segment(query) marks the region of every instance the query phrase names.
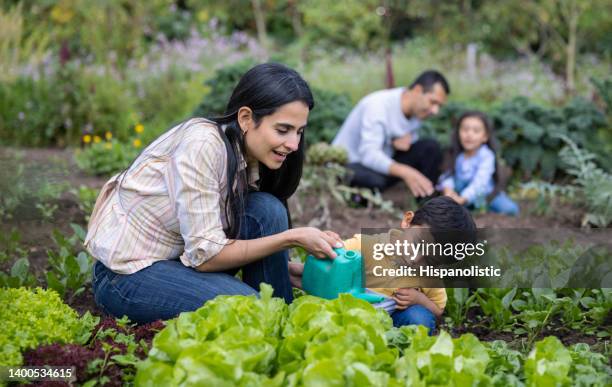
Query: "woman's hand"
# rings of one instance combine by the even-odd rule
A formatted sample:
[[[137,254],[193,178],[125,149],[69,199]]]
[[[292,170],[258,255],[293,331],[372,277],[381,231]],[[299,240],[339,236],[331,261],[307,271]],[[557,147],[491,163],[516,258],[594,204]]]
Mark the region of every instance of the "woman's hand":
[[[297,288],[302,289],[302,278],[304,270],[304,264],[297,262],[289,262],[288,265],[290,282],[292,286]]]
[[[343,246],[342,240],[340,239],[339,235],[331,231],[322,231],[313,227],[302,227],[292,229],[285,231],[288,233],[291,244],[295,246],[300,246],[313,255],[318,258],[335,258],[336,254],[333,250],[333,248],[338,248]]]

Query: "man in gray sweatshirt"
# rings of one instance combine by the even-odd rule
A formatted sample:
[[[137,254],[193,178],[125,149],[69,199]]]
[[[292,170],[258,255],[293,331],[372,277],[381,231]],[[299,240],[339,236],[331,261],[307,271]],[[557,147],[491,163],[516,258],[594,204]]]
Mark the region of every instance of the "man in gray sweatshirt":
[[[438,142],[431,139],[419,139],[419,129],[421,121],[438,113],[450,93],[449,85],[443,75],[436,71],[430,70],[419,75],[409,88],[402,87],[374,92],[364,97],[350,113],[333,141],[333,145],[341,146],[347,150],[349,158],[348,168],[354,172],[350,185],[371,188],[376,188],[382,191],[400,181],[404,182],[416,197],[425,197],[433,194],[435,181],[439,178],[442,155]]]

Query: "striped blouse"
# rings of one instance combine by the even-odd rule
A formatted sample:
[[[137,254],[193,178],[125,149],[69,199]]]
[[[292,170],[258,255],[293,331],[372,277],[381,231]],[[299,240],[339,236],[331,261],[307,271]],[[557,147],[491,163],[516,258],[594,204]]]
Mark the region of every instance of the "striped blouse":
[[[90,220],[84,245],[91,255],[113,271],[122,274],[131,274],[149,266],[157,261],[180,258],[181,262],[188,267],[196,267],[214,257],[229,242],[223,229],[229,224],[223,210],[227,196],[227,157],[225,145],[214,123],[201,119],[193,119],[173,128],[161,136],[143,151],[123,177],[119,174],[112,177],[103,187],[98,197]],[[257,161],[248,165],[249,176],[247,181],[252,185],[259,179]],[[239,165],[239,171],[248,167],[243,157]]]

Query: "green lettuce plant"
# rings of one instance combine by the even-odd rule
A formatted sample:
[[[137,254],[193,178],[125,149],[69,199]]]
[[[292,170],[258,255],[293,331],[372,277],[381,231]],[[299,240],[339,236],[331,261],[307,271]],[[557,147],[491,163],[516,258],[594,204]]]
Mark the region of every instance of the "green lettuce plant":
[[[22,364],[22,357],[21,352],[27,349],[31,349],[43,344],[62,343],[86,343],[90,336],[92,328],[98,323],[98,318],[94,317],[87,312],[81,319],[76,312],[63,302],[55,291],[38,288],[32,290],[24,288],[1,288],[0,293],[0,321],[2,321],[2,328],[0,332],[0,365],[7,366],[17,366]]]

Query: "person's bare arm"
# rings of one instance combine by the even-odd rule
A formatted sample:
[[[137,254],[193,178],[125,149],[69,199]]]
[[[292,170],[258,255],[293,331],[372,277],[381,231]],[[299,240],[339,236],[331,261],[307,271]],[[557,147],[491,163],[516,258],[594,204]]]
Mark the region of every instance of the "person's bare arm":
[[[402,179],[409,188],[414,196],[418,197],[431,195],[435,191],[432,182],[420,172],[413,167],[393,161],[389,168],[389,175]]]
[[[215,272],[243,266],[282,250],[295,246],[300,246],[304,248],[309,252],[320,258],[328,257],[335,258],[336,255],[332,248],[342,246],[342,242],[338,235],[330,231],[321,231],[312,227],[301,227],[292,229],[273,235],[250,240],[233,240],[221,249],[219,253],[209,260],[195,268],[204,272]]]
[[[445,187],[443,191],[443,195],[447,196],[454,200],[454,201],[460,205],[464,205],[467,203],[467,199],[461,196],[451,188],[449,188]]]

